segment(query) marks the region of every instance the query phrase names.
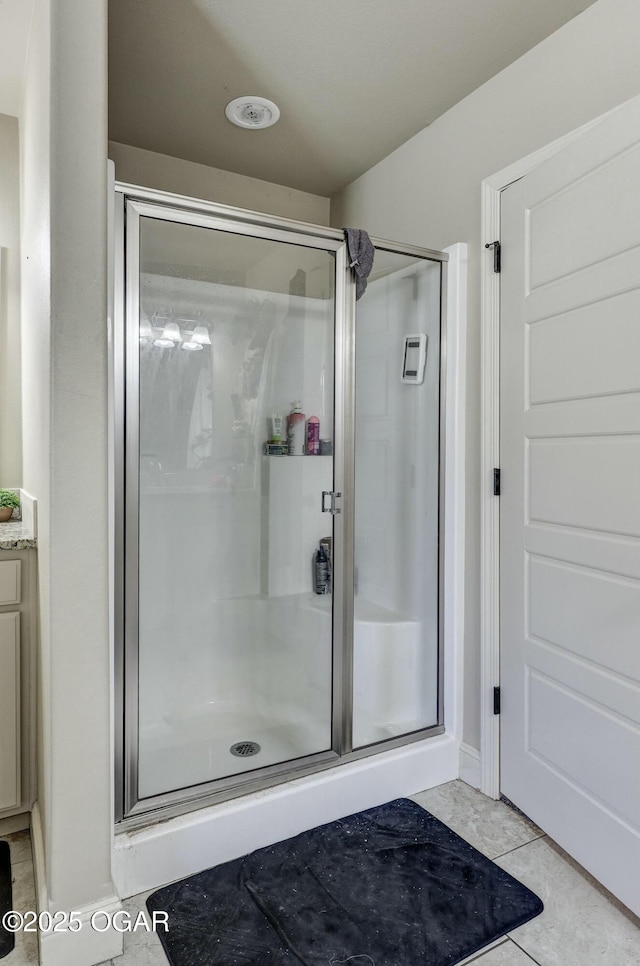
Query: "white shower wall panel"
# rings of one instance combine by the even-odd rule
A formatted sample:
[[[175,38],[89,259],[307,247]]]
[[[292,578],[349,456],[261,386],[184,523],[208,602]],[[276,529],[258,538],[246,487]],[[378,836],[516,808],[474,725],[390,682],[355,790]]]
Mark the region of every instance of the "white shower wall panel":
[[[333,458],[329,456],[275,457],[263,457],[262,513],[262,593],[269,597],[306,593],[313,589],[313,561],[320,539],[332,535],[332,516],[321,511],[322,492],[333,490]]]
[[[437,611],[427,599],[427,589],[437,587],[438,506],[439,464],[438,454],[440,370],[439,359],[439,326],[440,268],[438,264],[424,263],[372,280],[357,310],[356,394],[357,416],[356,449],[356,557],[358,594],[367,599],[377,601],[390,610],[424,621],[427,635],[437,642]],[[420,385],[405,384],[401,379],[405,335],[425,333],[428,340],[424,382]]]
[[[236,650],[220,645],[212,648],[216,619],[211,605],[219,593],[229,598],[259,588],[259,556],[255,550],[255,533],[260,527],[258,494],[251,491],[232,493],[170,491],[160,488],[142,497],[140,518],[141,540],[139,635],[140,674],[146,685],[140,691],[140,722],[160,720],[167,707],[175,704],[199,703],[222,698],[240,687],[242,674],[235,659],[253,638],[253,629],[248,627],[239,635]],[[231,545],[237,547],[238,553],[230,554],[223,549]],[[215,636],[218,641],[231,640],[225,632]]]
[[[319,415],[324,435],[332,437],[333,401],[333,300],[317,286],[324,273],[312,271],[319,254],[307,253],[308,280],[295,282],[310,295],[261,290],[259,265],[253,272],[256,288],[143,272],[141,278],[142,300],[148,319],[170,316],[210,323],[211,346],[196,354],[158,347],[150,341],[141,346],[141,412],[148,415],[141,428],[141,459],[139,617],[140,727],[152,727],[165,720],[167,709],[197,707],[254,694],[253,678],[264,691],[286,698],[287,659],[273,660],[283,647],[279,634],[266,644],[267,629],[251,606],[267,580],[263,560],[271,533],[272,543],[288,532],[298,548],[293,569],[297,583],[278,593],[312,590],[312,557],[319,537],[331,532],[330,519],[320,515],[320,490],[332,486],[332,459],[303,457],[296,468],[287,456],[294,480],[302,473],[309,489],[302,503],[291,485],[263,493],[262,450],[270,431],[269,418],[276,411],[286,417],[293,399],[300,399],[308,415]],[[188,393],[176,391],[195,363],[201,374]],[[299,250],[279,267],[282,280],[295,273]],[[158,405],[167,419],[166,427],[157,421]]]

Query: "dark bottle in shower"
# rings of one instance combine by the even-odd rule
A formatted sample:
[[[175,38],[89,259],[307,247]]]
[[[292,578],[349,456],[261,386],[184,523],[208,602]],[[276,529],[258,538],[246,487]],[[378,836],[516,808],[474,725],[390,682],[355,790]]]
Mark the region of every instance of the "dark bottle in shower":
[[[329,569],[329,561],[327,553],[322,543],[321,543],[315,555],[315,593],[321,595],[325,595],[329,593],[330,586]]]

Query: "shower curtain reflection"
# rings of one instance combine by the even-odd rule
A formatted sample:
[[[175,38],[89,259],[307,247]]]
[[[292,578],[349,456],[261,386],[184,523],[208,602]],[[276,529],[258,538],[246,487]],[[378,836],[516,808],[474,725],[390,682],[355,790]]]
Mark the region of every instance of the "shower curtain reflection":
[[[143,471],[145,466],[152,472],[157,483],[168,475],[176,476],[186,469],[203,470],[211,461],[213,377],[211,351],[191,352],[156,346],[151,338],[140,343],[140,369],[144,375],[140,388],[140,427],[141,467]]]

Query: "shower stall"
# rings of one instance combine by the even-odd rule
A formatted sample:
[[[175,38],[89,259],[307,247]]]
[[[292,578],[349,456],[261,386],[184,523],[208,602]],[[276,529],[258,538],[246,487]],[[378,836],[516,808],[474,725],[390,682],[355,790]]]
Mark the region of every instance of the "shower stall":
[[[114,363],[116,684],[116,817],[125,829],[262,789],[443,732],[442,647],[442,518],[445,254],[375,239],[375,259],[367,290],[358,303],[343,232],[124,185],[116,185],[115,219]],[[287,417],[296,401],[303,415],[304,449],[287,445]]]

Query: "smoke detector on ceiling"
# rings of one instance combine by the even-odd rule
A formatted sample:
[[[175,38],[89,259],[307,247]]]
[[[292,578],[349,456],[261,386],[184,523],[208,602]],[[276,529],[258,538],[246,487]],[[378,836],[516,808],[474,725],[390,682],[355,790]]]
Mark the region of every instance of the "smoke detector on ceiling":
[[[240,127],[250,129],[261,129],[269,127],[276,123],[280,116],[280,110],[274,102],[263,97],[255,96],[244,96],[236,98],[228,103],[225,110],[226,117],[234,124]]]

